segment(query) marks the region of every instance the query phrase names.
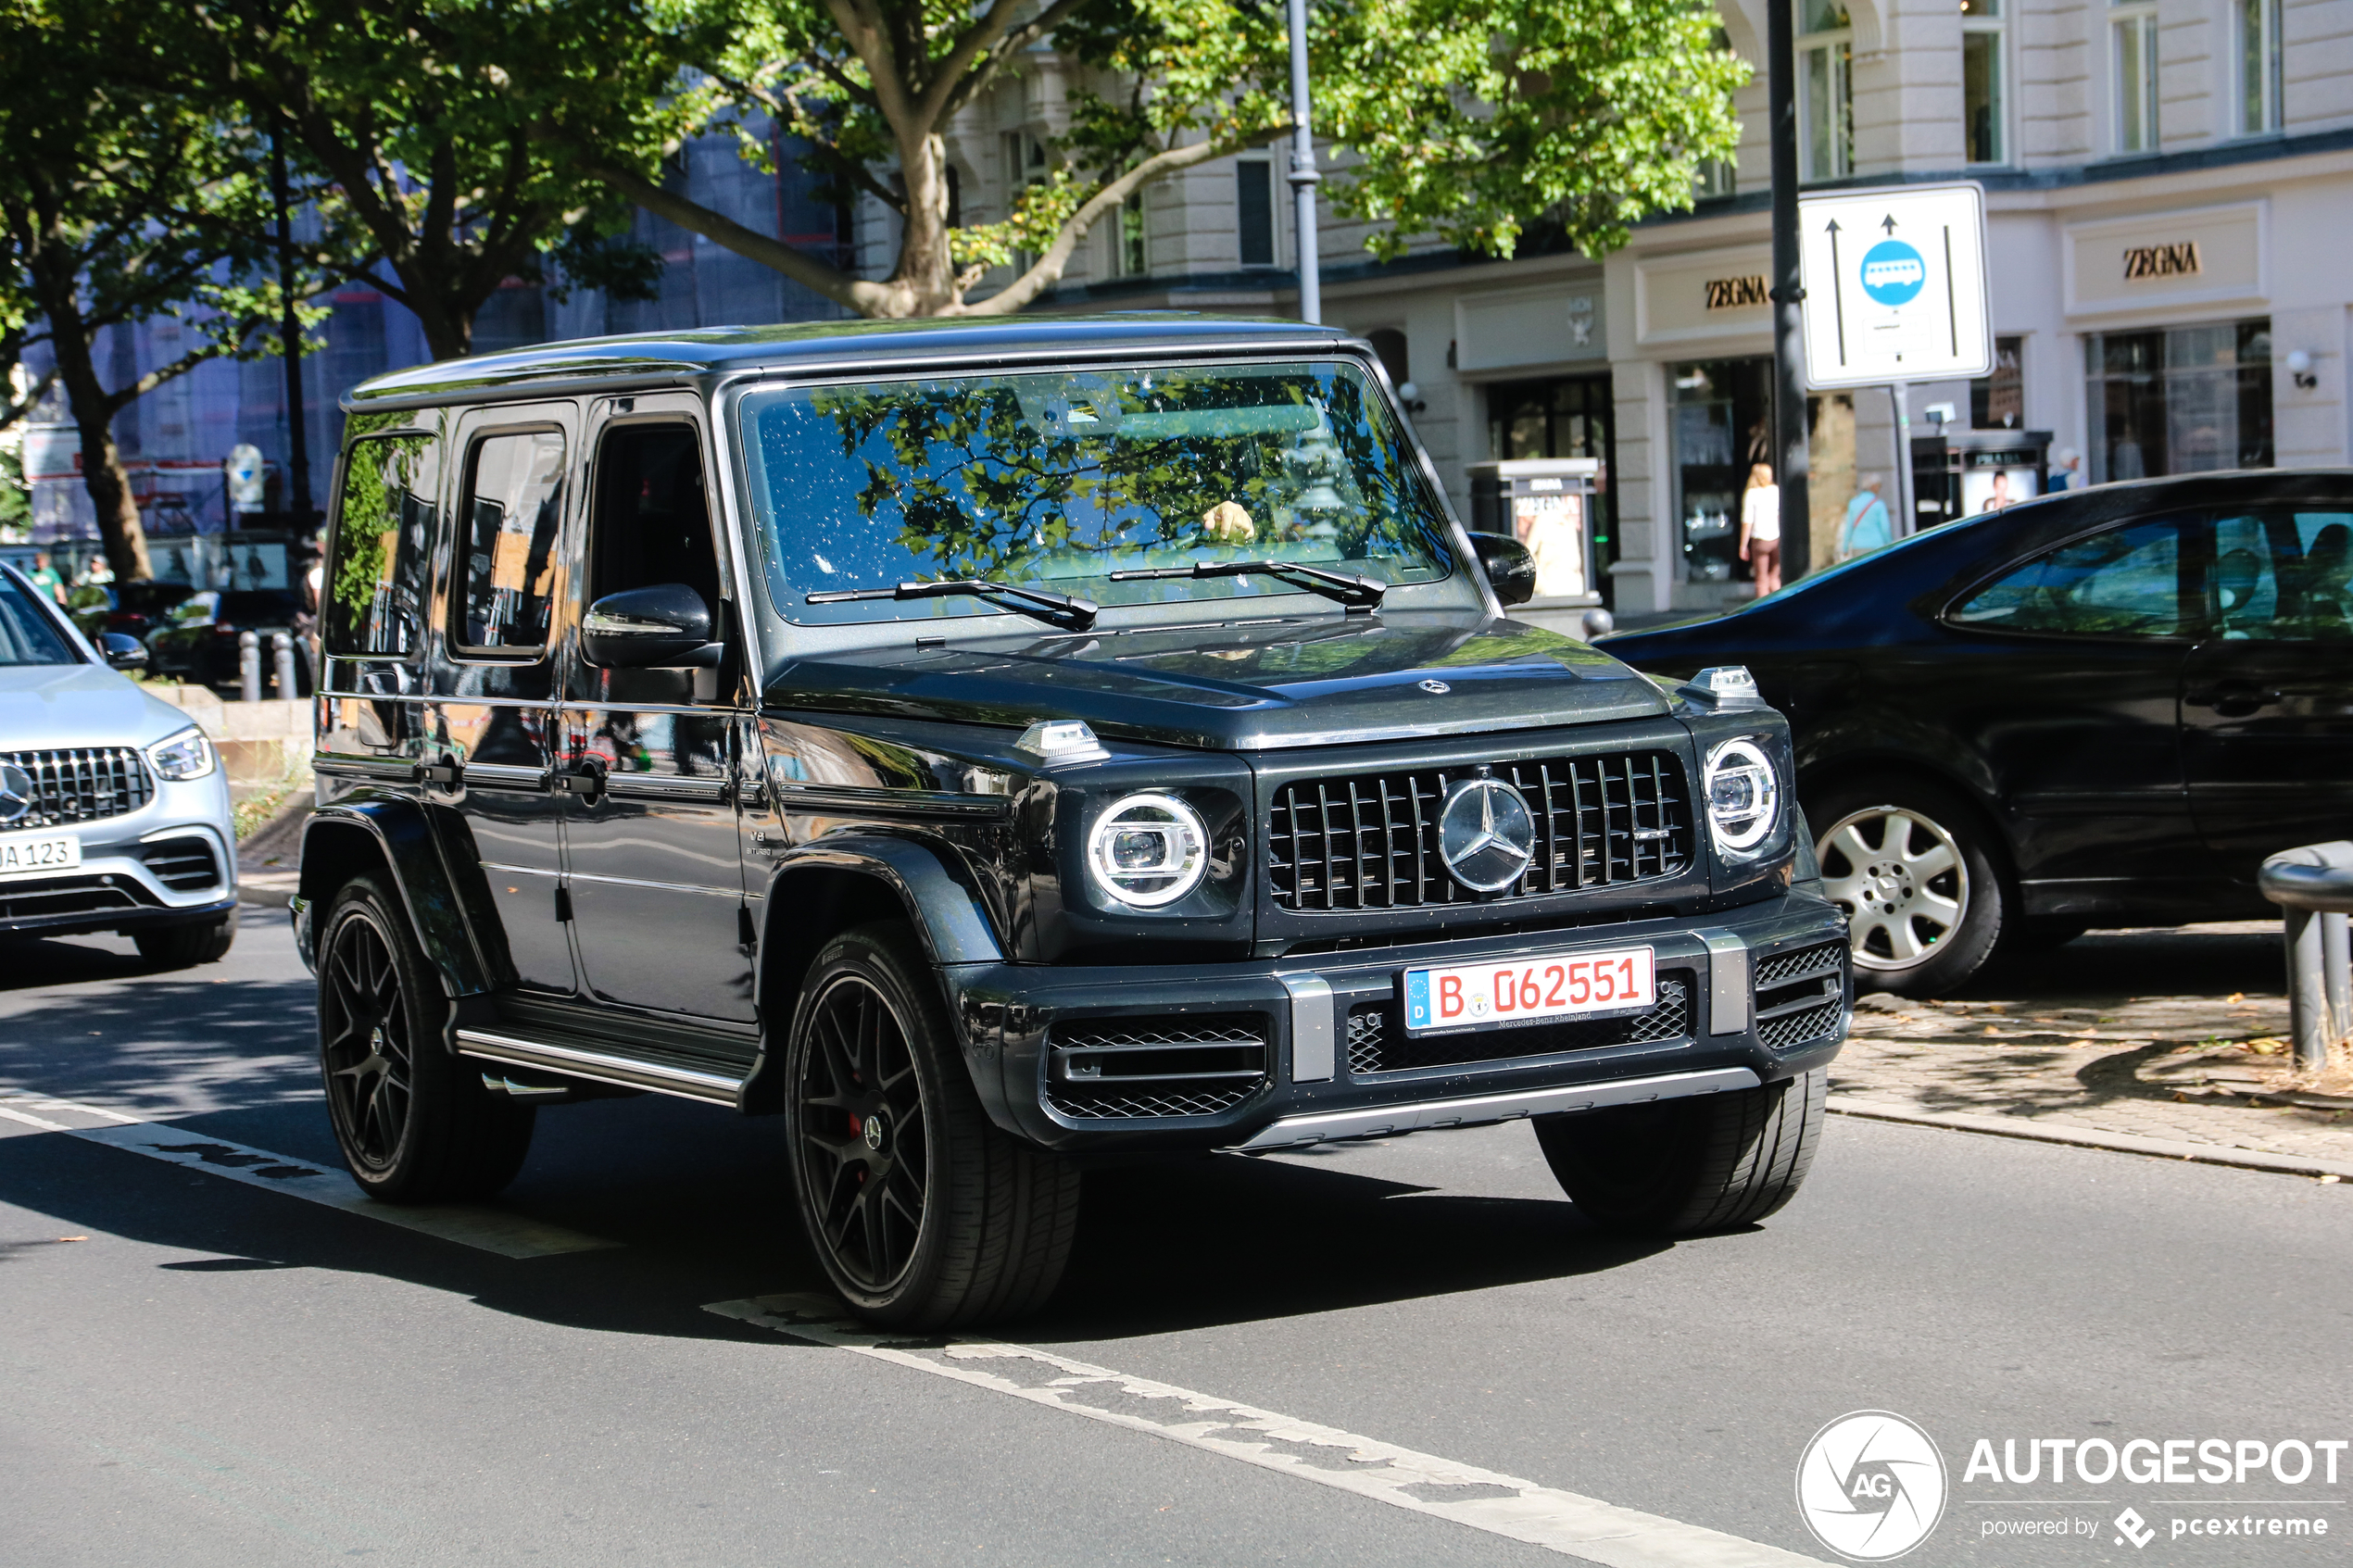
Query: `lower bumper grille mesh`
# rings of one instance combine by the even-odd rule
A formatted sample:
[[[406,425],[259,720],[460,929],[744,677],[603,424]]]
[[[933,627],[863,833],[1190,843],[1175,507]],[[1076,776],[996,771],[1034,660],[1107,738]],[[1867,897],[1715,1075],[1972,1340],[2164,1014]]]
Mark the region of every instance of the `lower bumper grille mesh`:
[[[95,874],[45,879],[37,883],[0,884],[0,922],[49,919],[115,909],[132,909],[154,907],[134,884]]]
[[[1649,1012],[1628,1017],[1585,1020],[1430,1037],[1409,1037],[1401,1026],[1395,1002],[1360,1003],[1350,1011],[1346,1048],[1350,1074],[1359,1076],[1426,1068],[1527,1059],[1614,1046],[1664,1042],[1688,1038],[1692,1033],[1692,987],[1688,973],[1661,972],[1657,979],[1657,1002]]]
[[[1760,960],[1755,968],[1755,1022],[1759,1041],[1769,1048],[1784,1049],[1835,1034],[1843,1010],[1848,946],[1843,942],[1829,942]]]
[[[194,835],[161,841],[143,847],[140,856],[159,882],[175,892],[197,891],[214,886],[222,880],[210,842]]]
[[[1267,1085],[1270,1033],[1267,1016],[1262,1013],[1099,1018],[1057,1022],[1050,1032],[1046,1098],[1054,1110],[1073,1119],[1159,1119],[1217,1116],[1234,1109],[1259,1093]]]

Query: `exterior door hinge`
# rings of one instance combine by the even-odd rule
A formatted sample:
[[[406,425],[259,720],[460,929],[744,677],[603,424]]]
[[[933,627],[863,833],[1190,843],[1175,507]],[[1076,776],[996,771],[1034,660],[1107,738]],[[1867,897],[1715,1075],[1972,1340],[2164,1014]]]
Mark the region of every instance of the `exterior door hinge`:
[[[573,918],[573,905],[568,888],[558,886],[554,892],[555,919],[560,922],[571,922]]]

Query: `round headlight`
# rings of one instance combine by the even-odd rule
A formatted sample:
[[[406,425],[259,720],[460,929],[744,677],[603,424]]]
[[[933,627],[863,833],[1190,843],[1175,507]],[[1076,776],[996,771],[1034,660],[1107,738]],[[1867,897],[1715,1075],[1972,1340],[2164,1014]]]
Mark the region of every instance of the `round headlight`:
[[[1200,884],[1208,867],[1208,835],[1201,815],[1182,800],[1158,792],[1129,796],[1114,804],[1095,823],[1088,840],[1088,868],[1097,885],[1114,899],[1135,908],[1155,908],[1183,897]]]
[[[184,781],[202,777],[211,772],[215,765],[215,754],[210,743],[199,728],[192,726],[147,747],[147,757],[158,774],[167,780]]]
[[[1730,740],[1717,746],[1709,755],[1704,774],[1710,832],[1718,850],[1734,854],[1754,849],[1772,834],[1780,817],[1780,798],[1778,776],[1768,756],[1755,744],[1746,740]]]

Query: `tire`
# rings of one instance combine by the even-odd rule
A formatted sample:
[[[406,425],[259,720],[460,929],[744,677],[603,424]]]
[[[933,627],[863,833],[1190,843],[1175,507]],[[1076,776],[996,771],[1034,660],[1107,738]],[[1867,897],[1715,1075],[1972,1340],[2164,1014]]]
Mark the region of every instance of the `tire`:
[[[1806,811],[1815,829],[1825,894],[1848,914],[1856,987],[1916,997],[1944,996],[1966,983],[1992,956],[2014,904],[1994,833],[1979,810],[1952,790],[1901,775],[1837,784],[1808,799]]]
[[[509,1185],[524,1162],[534,1129],[535,1110],[485,1089],[481,1075],[447,1048],[443,1034],[449,1006],[395,897],[372,875],[347,883],[331,901],[319,943],[319,1010],[321,1067],[331,1120],[346,1165],[367,1194],[393,1203],[426,1203],[488,1197]]]
[[[927,1331],[1015,1317],[1041,1306],[1059,1284],[1075,1236],[1080,1188],[1079,1174],[1066,1160],[1018,1142],[990,1123],[971,1082],[932,968],[906,925],[891,922],[862,926],[835,938],[814,959],[795,1010],[786,1065],[786,1117],[796,1209],[832,1285],[859,1315],[882,1326]]]
[[[131,934],[137,950],[145,961],[157,968],[179,969],[220,961],[231,950],[236,933],[236,921],[232,914],[212,921],[137,928]]]
[[[1791,1080],[1742,1091],[1534,1119],[1540,1148],[1565,1193],[1587,1219],[1613,1233],[1654,1238],[1673,1237],[1741,1227],[1761,1221],[1788,1204],[1805,1180],[1826,1120],[1827,1069],[1816,1069]]]

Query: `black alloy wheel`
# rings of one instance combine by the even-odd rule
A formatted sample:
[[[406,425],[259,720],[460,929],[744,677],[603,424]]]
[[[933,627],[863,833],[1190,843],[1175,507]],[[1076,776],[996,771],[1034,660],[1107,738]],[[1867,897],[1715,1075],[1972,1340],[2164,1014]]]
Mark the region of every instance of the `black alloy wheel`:
[[[980,1102],[937,972],[912,929],[896,922],[864,925],[837,936],[817,954],[803,981],[786,1052],[786,1121],[796,1203],[807,1238],[837,1294],[862,1317],[887,1327],[928,1331],[1020,1315],[1043,1304],[1058,1284],[1075,1238],[1080,1187],[1076,1169],[1052,1153],[1021,1142],[993,1123]]]
[[[330,1118],[347,1167],[363,1190],[383,1200],[418,1203],[485,1197],[509,1185],[522,1166],[534,1131],[535,1110],[487,1089],[481,1071],[452,1053],[442,1038],[450,1003],[436,982],[398,901],[372,876],[355,878],[335,895],[322,926],[318,974],[321,1062]]]
[[[815,999],[806,1024],[810,1041],[795,1087],[800,1175],[825,1245],[837,1265],[867,1292],[886,1294],[911,1268],[923,1230],[931,1166],[928,1119],[906,1027],[881,989],[862,974],[846,973],[834,978]]]

